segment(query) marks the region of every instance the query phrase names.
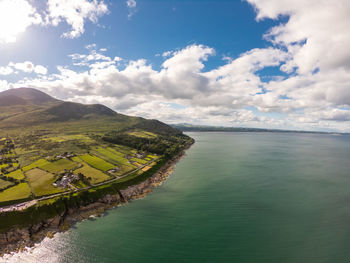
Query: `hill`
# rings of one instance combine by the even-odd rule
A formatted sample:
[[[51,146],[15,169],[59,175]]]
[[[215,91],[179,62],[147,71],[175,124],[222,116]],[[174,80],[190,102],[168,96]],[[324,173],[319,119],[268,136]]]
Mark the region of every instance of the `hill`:
[[[20,88],[0,92],[0,207],[9,204],[18,203],[22,201],[55,195],[88,188],[94,188],[102,184],[122,180],[123,187],[147,179],[152,173],[144,173],[152,167],[159,167],[194,141],[180,131],[157,120],[152,120],[120,114],[105,106],[100,104],[85,105],[80,103],[61,101],[35,89]]]
[[[89,121],[93,130],[96,123],[101,123],[108,124],[112,127],[118,130],[139,129],[166,135],[169,134],[180,134],[181,132],[163,123],[156,120],[149,120],[120,114],[105,106],[100,104],[95,104],[87,105],[79,103],[62,101],[54,98],[43,92],[32,88],[20,88],[16,89],[12,89],[0,92],[0,128],[14,128],[43,125],[51,125],[56,123],[58,126],[60,122],[85,121],[84,126],[88,126]]]
[[[59,101],[58,100],[39,90],[31,88],[18,88],[16,89],[11,89],[0,92],[0,107],[1,106],[10,106],[22,104],[33,104],[38,105],[51,102],[54,102]],[[5,98],[9,99],[5,105],[1,102],[6,102]]]

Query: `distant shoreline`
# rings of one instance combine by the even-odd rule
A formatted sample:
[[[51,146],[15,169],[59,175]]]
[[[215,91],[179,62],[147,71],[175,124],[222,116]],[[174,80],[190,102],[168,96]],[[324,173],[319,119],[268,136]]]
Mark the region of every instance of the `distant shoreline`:
[[[27,227],[15,227],[5,233],[0,233],[0,258],[6,254],[13,252],[23,251],[42,241],[46,237],[53,238],[55,233],[68,231],[71,226],[78,222],[88,218],[91,216],[101,216],[105,211],[127,203],[132,200],[141,198],[152,192],[154,187],[160,186],[162,182],[166,180],[173,171],[176,164],[185,156],[186,152],[193,144],[190,144],[169,160],[151,176],[141,183],[134,185],[122,190],[118,190],[118,194],[108,194],[98,200],[99,201],[92,202],[78,208],[68,208],[63,213],[38,224]]]
[[[294,133],[315,134],[319,134],[340,135],[350,135],[350,133],[345,133],[330,131],[329,132],[323,131],[316,131],[298,130],[294,130],[272,129],[254,128],[232,127],[208,126],[187,125],[175,124],[173,125],[169,125],[184,132],[244,132],[251,133],[255,132],[257,133],[261,132],[276,133]]]

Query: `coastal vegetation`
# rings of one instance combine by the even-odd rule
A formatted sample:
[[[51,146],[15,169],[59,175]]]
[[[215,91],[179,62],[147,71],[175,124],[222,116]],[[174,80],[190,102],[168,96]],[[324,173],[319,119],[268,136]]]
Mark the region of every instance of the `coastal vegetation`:
[[[26,101],[25,105],[9,104],[1,105],[0,138],[0,232],[4,232],[12,227],[20,225],[29,225],[45,218],[49,218],[60,213],[65,209],[97,200],[107,194],[117,193],[121,190],[144,181],[151,176],[169,160],[193,142],[191,138],[159,121],[121,115],[102,105],[86,105],[60,101],[53,98],[44,93],[31,89],[18,89],[0,93],[0,98],[5,95],[13,98],[13,102],[19,101],[16,97]]]

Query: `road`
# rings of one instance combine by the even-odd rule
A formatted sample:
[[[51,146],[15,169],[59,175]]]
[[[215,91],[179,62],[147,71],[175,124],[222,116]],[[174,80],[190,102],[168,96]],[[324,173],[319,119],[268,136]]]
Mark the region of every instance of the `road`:
[[[125,177],[131,174],[140,170],[154,162],[156,160],[152,160],[141,166],[127,173],[120,177],[113,178],[109,180],[99,183],[86,187],[74,190],[71,190],[39,198],[34,199],[29,201],[0,208],[0,213],[4,212],[17,211],[23,210],[38,203],[40,201],[46,200],[57,197],[86,190],[110,183],[116,181]]]

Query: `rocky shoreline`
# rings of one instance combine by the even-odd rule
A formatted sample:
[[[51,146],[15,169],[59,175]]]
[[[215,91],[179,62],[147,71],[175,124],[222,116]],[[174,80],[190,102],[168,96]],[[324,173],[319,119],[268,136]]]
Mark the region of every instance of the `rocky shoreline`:
[[[4,255],[13,252],[24,251],[29,247],[33,247],[36,243],[40,243],[45,237],[53,238],[55,233],[69,230],[71,226],[78,222],[88,218],[91,216],[100,216],[107,210],[118,206],[127,203],[132,200],[141,198],[153,191],[153,188],[159,186],[172,173],[177,162],[185,156],[185,149],[170,160],[153,175],[141,183],[119,191],[119,194],[113,195],[107,195],[97,201],[81,207],[73,209],[72,208],[68,209],[61,214],[53,218],[43,221],[38,224],[22,228],[15,228],[5,233],[0,233],[0,258]]]

